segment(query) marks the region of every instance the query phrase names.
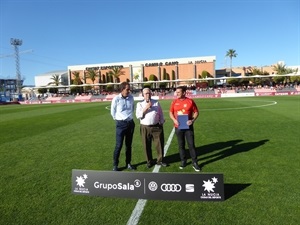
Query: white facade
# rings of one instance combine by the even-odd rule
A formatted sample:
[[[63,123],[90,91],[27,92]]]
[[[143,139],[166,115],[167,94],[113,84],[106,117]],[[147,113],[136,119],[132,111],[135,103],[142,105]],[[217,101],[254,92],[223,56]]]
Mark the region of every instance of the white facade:
[[[62,85],[67,85],[68,79],[68,74],[66,70],[61,70],[59,71],[54,71],[43,74],[36,76],[35,77],[35,86],[38,87],[48,86],[49,82],[50,83],[54,81],[51,79],[54,75],[59,75],[61,77],[61,81]]]

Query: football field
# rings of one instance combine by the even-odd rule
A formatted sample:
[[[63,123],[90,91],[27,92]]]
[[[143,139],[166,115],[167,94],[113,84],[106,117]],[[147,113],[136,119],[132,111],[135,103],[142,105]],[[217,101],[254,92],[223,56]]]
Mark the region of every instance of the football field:
[[[258,224],[288,224],[292,225],[300,223],[299,209],[300,141],[300,96],[274,96],[268,97],[217,98],[211,99],[195,99],[200,111],[200,115],[195,123],[195,142],[199,163],[202,168],[202,173],[223,173],[225,200],[220,202],[151,200],[142,200],[127,198],[80,196],[71,194],[71,169],[108,171],[112,171],[112,158],[115,142],[115,124],[110,115],[110,102],[28,105],[0,105],[0,153],[1,157],[0,196],[0,224],[28,224],[32,225],[51,224],[73,224],[88,225],[92,224],[115,225],[136,224],[145,225],[162,224],[166,225],[199,224],[249,225]],[[173,134],[173,125],[168,115],[171,100],[161,100],[160,103],[164,111],[166,122],[164,126],[166,149],[166,160],[171,166],[161,168],[157,172],[147,168],[139,130],[139,121],[135,119],[136,125],[133,144],[132,164],[137,166],[137,172],[154,172],[179,173],[183,176],[187,173],[196,173],[190,164],[183,170],[179,169],[180,162],[176,138]],[[125,166],[124,148],[120,157],[120,167]],[[135,213],[139,214],[135,221],[130,220]],[[126,169],[116,173],[123,173],[126,177]],[[155,157],[155,148],[152,153]]]

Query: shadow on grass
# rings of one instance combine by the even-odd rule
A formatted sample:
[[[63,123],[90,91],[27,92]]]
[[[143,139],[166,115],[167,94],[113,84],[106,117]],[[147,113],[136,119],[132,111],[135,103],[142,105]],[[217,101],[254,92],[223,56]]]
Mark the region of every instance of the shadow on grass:
[[[206,165],[231,156],[237,154],[250,151],[251,150],[255,149],[269,141],[269,140],[266,139],[255,142],[240,143],[244,140],[236,139],[238,140],[232,140],[225,142],[219,142],[211,144],[198,147],[196,149],[197,154],[199,158],[197,159],[203,161],[200,165],[202,167]],[[168,163],[172,163],[181,162],[180,158],[179,153],[171,155],[165,157],[165,161]],[[186,155],[189,160],[190,158],[189,152],[187,149],[186,151]],[[211,154],[211,155],[207,156],[203,156],[207,154]]]
[[[226,200],[237,194],[241,191],[242,191],[251,185],[252,184],[224,184],[224,192],[225,200]]]
[[[211,153],[217,150],[221,150],[213,154],[205,157],[201,157],[200,160],[204,162],[199,165],[202,167],[206,165],[231,156],[236,154],[248,152],[249,151],[257,148],[263,145],[270,140],[265,139],[255,142],[239,143],[243,140],[234,140],[226,142],[221,142],[210,145],[202,146],[198,148],[196,148],[197,154],[200,156],[209,153]]]

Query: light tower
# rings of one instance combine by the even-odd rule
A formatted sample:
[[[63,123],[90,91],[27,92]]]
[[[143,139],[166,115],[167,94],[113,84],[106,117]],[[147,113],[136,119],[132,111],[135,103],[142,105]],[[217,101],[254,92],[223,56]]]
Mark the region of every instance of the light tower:
[[[16,71],[16,83],[18,98],[20,98],[21,90],[21,76],[20,71],[19,54],[19,46],[23,45],[22,44],[22,40],[21,39],[17,39],[11,38],[10,43],[11,41],[11,45],[13,45],[15,50],[15,55]]]

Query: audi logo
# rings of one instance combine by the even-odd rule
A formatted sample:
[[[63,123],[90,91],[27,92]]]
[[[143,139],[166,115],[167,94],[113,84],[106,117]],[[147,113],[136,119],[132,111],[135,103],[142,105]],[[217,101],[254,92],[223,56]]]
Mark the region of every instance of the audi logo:
[[[179,192],[183,189],[182,188],[180,184],[165,184],[165,183],[161,185],[161,190],[164,192]]]

